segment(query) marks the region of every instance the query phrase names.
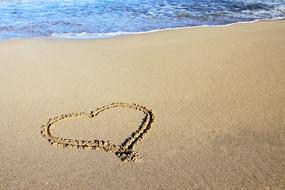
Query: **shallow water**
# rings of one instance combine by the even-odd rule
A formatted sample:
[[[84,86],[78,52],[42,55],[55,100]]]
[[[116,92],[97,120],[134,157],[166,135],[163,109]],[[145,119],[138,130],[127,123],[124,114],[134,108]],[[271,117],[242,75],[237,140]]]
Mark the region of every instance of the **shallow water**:
[[[285,0],[0,0],[0,39],[40,37],[64,37],[87,38],[101,38],[111,36],[170,28],[185,27],[205,25],[222,25],[239,22],[245,22],[264,19],[276,19],[285,17]]]

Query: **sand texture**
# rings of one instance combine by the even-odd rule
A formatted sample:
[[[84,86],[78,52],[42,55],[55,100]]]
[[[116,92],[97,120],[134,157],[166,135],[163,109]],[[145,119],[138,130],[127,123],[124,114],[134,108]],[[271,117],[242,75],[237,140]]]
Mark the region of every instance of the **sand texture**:
[[[78,40],[40,39],[10,40],[0,41],[0,189],[118,189],[155,189],[159,190],[186,189],[204,189],[219,190],[238,189],[285,190],[285,21],[270,21],[224,27],[206,27],[166,31],[101,40]]]

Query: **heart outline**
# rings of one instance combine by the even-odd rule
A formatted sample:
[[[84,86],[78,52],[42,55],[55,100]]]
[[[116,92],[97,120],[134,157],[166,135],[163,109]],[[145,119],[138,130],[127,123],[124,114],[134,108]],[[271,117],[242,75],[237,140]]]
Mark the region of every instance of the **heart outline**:
[[[65,147],[71,147],[87,149],[87,148],[104,150],[106,152],[110,152],[114,153],[117,157],[121,159],[121,161],[133,162],[137,160],[139,156],[137,152],[134,151],[134,148],[137,144],[151,128],[154,121],[154,115],[152,111],[143,106],[134,103],[132,104],[127,103],[123,103],[117,102],[119,103],[114,103],[97,108],[93,111],[88,112],[90,113],[84,112],[63,114],[59,117],[50,118],[45,125],[41,125],[41,133],[44,138],[46,138],[51,145],[57,145]],[[130,136],[125,139],[121,145],[114,144],[109,141],[100,140],[94,139],[96,140],[82,140],[61,138],[53,135],[52,134],[51,130],[56,122],[67,119],[81,117],[96,118],[100,113],[113,108],[128,108],[137,110],[143,112],[145,115],[142,121],[137,130],[134,131]]]

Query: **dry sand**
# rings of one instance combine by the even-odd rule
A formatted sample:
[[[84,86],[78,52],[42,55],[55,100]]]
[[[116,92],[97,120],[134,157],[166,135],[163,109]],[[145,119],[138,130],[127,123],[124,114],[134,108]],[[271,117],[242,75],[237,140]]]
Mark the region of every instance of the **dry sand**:
[[[167,31],[109,39],[80,41],[41,39],[0,41],[0,189],[234,189],[285,189],[285,21],[270,21],[224,27],[208,27]],[[72,112],[87,112],[114,102],[136,103],[145,107],[154,113],[155,119],[151,129],[137,145],[134,150],[141,156],[137,162],[125,163],[112,153],[107,153],[101,150],[88,150],[50,146],[47,140],[40,134],[41,126],[51,118]],[[144,114],[134,109],[110,109],[93,118],[77,118],[58,122],[53,130],[54,134],[63,138],[94,140],[98,139],[107,140],[115,144],[121,144],[141,124]]]

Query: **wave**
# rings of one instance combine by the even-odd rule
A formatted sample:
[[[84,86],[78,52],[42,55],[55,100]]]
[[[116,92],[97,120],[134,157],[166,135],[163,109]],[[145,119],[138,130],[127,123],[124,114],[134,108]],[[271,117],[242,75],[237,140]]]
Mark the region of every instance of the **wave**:
[[[51,0],[47,1],[43,0],[0,0],[0,11],[1,15],[0,30],[0,39],[33,38],[57,38],[80,39],[96,39],[152,32],[164,30],[210,26],[226,26],[233,23],[250,22],[261,20],[273,20],[285,17],[285,0],[221,0],[217,1],[209,0],[167,0],[149,0],[145,1],[137,0],[126,1],[122,0],[84,0],[80,1],[70,0]]]

